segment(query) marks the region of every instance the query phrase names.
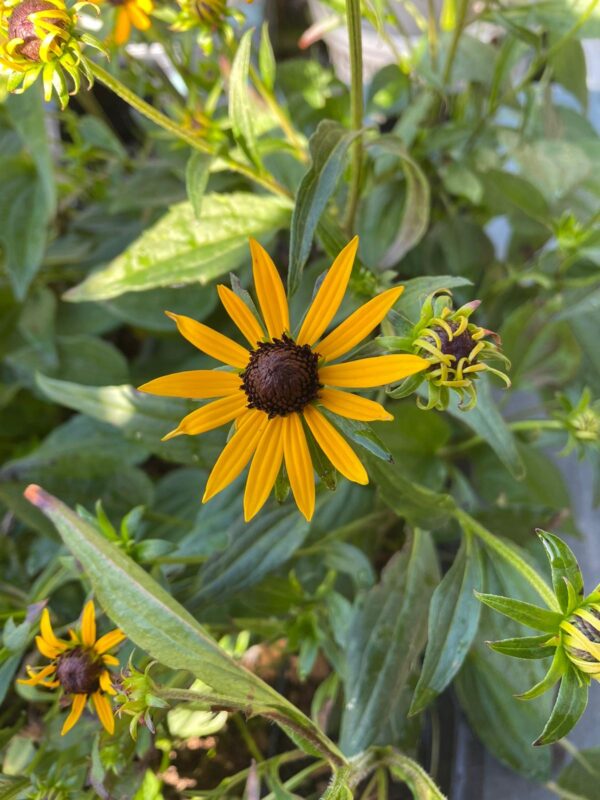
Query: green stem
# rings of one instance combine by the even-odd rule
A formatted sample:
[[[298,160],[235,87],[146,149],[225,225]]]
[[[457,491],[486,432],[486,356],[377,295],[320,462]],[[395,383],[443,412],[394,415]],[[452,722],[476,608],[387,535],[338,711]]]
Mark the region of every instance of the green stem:
[[[564,430],[563,424],[557,420],[549,420],[542,419],[538,420],[524,420],[511,423],[508,424],[509,429],[514,432],[520,432],[550,430]],[[440,450],[439,455],[446,457],[451,457],[464,452],[485,442],[481,436],[475,435],[455,445],[451,445]]]
[[[551,609],[558,610],[558,604],[554,594],[547,584],[538,573],[518,552],[515,548],[490,532],[466,512],[460,509],[456,509],[453,514],[465,532],[470,532],[479,538],[485,545],[518,571]]]
[[[351,80],[350,98],[351,104],[351,124],[353,130],[360,131],[363,126],[363,108],[364,104],[363,89],[362,21],[361,16],[360,0],[346,0],[347,22],[350,52]],[[349,235],[354,232],[354,224],[360,196],[363,159],[363,146],[362,137],[358,136],[352,146],[352,169],[350,186],[344,226]]]
[[[180,125],[142,99],[119,80],[98,64],[94,62],[89,62],[92,73],[97,79],[145,117],[186,143],[193,148],[203,153],[218,156],[228,168],[240,174],[275,194],[286,197],[290,196],[289,192],[276,181],[267,175],[260,174],[249,166],[232,158],[215,153],[214,149],[198,135]]]
[[[442,81],[445,87],[450,81],[454,63],[458,48],[465,24],[469,5],[468,0],[460,0],[460,4],[457,13],[457,19],[444,69]]]

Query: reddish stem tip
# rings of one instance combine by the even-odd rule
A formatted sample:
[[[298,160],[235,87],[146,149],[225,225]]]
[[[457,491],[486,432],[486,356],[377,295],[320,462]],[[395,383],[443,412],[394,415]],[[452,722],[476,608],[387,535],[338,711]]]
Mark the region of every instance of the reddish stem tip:
[[[24,495],[27,500],[37,507],[42,509],[49,505],[50,497],[41,487],[35,484],[31,484],[24,490]]]

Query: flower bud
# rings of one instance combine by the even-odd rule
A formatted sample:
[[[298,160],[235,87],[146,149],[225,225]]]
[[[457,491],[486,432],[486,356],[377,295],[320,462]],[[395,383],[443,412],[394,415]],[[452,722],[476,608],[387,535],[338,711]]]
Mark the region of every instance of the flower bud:
[[[151,709],[167,708],[169,704],[157,695],[157,686],[150,677],[149,672],[156,662],[151,662],[143,672],[136,669],[130,661],[128,670],[122,673],[116,700],[118,704],[117,711],[118,715],[126,714],[131,717],[130,730],[131,737],[135,740],[137,736],[137,729],[139,724],[145,725],[152,734],[156,731],[151,717]]]

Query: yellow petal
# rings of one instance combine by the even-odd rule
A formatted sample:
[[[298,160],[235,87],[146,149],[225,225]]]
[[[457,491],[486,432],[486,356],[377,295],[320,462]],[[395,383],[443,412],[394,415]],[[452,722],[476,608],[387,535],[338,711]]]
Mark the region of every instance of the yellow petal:
[[[352,270],[359,242],[357,235],[352,240],[340,253],[327,273],[306,315],[297,338],[297,343],[313,345],[325,330],[337,312],[344,296]]]
[[[188,317],[169,312],[165,312],[167,316],[175,321],[182,336],[200,350],[215,359],[239,369],[244,369],[247,365],[249,358],[249,351],[228,337],[213,330],[207,326]]]
[[[334,467],[349,480],[361,484],[368,484],[368,476],[364,467],[356,454],[347,442],[328,420],[312,406],[307,406],[303,412],[307,423],[317,442]]]
[[[205,399],[223,397],[234,393],[240,389],[242,381],[237,373],[214,370],[192,370],[166,375],[148,382],[139,387],[139,391],[163,396]]]
[[[110,666],[119,666],[119,660],[114,656],[106,653],[102,655],[102,660],[105,665]]]
[[[223,285],[218,285],[217,290],[222,303],[226,311],[253,348],[255,348],[258,342],[265,338],[264,332],[255,316],[243,300],[230,289]]]
[[[44,608],[41,616],[40,625],[40,633],[44,640],[50,645],[62,651],[66,648],[67,644],[56,637],[53,630],[48,609]]]
[[[104,695],[99,692],[95,692],[92,696],[93,703],[97,714],[103,726],[108,733],[112,735],[115,727],[114,718],[110,703]]]
[[[154,4],[153,4],[152,0],[135,0],[138,7],[147,14],[151,14],[154,8]]]
[[[76,694],[73,700],[71,710],[63,725],[60,735],[64,735],[72,729],[79,719],[85,707],[87,696],[86,694]]]
[[[32,668],[27,666],[27,672],[30,678],[24,679],[18,679],[17,682],[21,684],[34,686],[42,682],[56,671],[56,664],[49,664],[37,672]]]
[[[131,30],[131,25],[129,17],[124,7],[120,7],[117,11],[116,23],[114,35],[114,40],[117,45],[121,45],[127,42],[129,38]]]
[[[40,636],[36,636],[35,638],[37,649],[38,647],[39,652],[47,658],[52,659],[56,658],[62,651],[58,648],[54,647],[50,645]]]
[[[110,673],[105,669],[100,675],[99,679],[99,683],[101,690],[111,695],[116,695],[117,693],[112,684]]]
[[[95,644],[94,649],[98,655],[102,655],[122,642],[127,637],[121,629],[116,629],[100,637]]]
[[[250,243],[253,265],[253,271],[254,283],[260,307],[269,335],[273,338],[279,338],[290,328],[288,304],[284,287],[278,272],[269,255],[257,241],[251,238]]]
[[[294,413],[283,418],[283,438],[285,462],[290,484],[297,506],[305,518],[310,521],[314,513],[315,501],[315,490],[314,471],[309,449],[300,416]]]
[[[371,333],[384,318],[402,294],[404,287],[396,287],[383,292],[359,308],[354,313],[338,326],[314,348],[322,358],[328,361],[333,360],[348,352]]]
[[[325,366],[319,369],[319,379],[322,384],[346,388],[368,388],[381,386],[396,382],[404,378],[426,369],[430,366],[429,362],[419,356],[411,355],[386,355],[333,365]]]
[[[221,426],[233,420],[246,408],[248,401],[246,394],[242,391],[238,391],[235,395],[231,395],[209,403],[184,417],[177,428],[162,438],[165,441],[182,434],[191,435],[197,435]]]
[[[329,410],[343,417],[360,421],[389,421],[393,419],[392,415],[388,413],[382,405],[374,401],[354,394],[333,389],[323,389],[319,391],[318,402]]]
[[[127,9],[131,23],[140,30],[148,30],[151,24],[148,16],[133,2],[127,3]]]
[[[267,416],[264,412],[253,409],[247,413],[243,422],[228,442],[217,460],[208,479],[203,499],[205,503],[230,484],[243,470],[254,453],[268,420]]]
[[[94,645],[96,640],[96,631],[95,610],[93,601],[89,600],[85,605],[82,617],[81,626],[81,639],[83,644],[90,647]]]
[[[264,505],[272,489],[281,465],[283,454],[283,441],[282,437],[283,417],[277,417],[269,420],[256,449],[248,475],[244,497],[244,511],[245,521],[252,519]]]

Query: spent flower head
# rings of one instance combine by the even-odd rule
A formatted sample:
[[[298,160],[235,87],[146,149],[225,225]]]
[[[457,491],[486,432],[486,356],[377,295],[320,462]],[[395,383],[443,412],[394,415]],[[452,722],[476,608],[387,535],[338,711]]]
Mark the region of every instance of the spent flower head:
[[[431,293],[423,304],[419,321],[403,336],[380,337],[381,344],[391,349],[408,351],[426,359],[429,368],[408,380],[390,395],[397,398],[411,394],[424,382],[427,389],[427,401],[417,398],[417,404],[424,410],[436,409],[443,410],[448,406],[451,392],[456,393],[460,400],[459,409],[467,411],[477,404],[476,380],[483,371],[494,374],[510,387],[510,380],[504,371],[490,365],[490,361],[500,362],[508,370],[510,362],[500,349],[500,340],[498,335],[471,322],[471,316],[480,305],[480,301],[472,301],[454,310],[450,290],[441,289]]]
[[[41,76],[46,101],[50,100],[55,90],[63,109],[68,104],[68,95],[79,92],[82,74],[91,87],[93,77],[89,64],[83,53],[84,46],[88,45],[102,51],[102,46],[93,36],[76,31],[77,13],[84,6],[97,7],[91,2],[79,2],[70,7],[62,0],[0,0],[0,64],[8,73],[8,90],[18,94],[26,90]]]
[[[53,631],[48,610],[41,612],[40,635],[36,637],[36,644],[40,654],[51,661],[48,665],[36,668],[27,665],[28,678],[17,680],[21,684],[62,690],[64,694],[72,698],[71,710],[62,727],[61,735],[65,734],[77,723],[90,697],[102,725],[111,735],[114,731],[114,719],[111,704],[107,697],[116,694],[108,667],[118,666],[118,660],[109,652],[125,639],[124,633],[117,629],[97,638],[94,602],[89,601],[83,608],[80,631],[69,630],[69,640],[59,639]]]
[[[351,274],[358,245],[357,236],[341,252],[325,276],[300,326],[292,326],[285,289],[272,259],[257,241],[251,240],[254,282],[262,320],[246,293],[237,293],[222,285],[217,287],[224,308],[247,340],[247,347],[185,316],[167,312],[185,338],[204,353],[228,366],[227,370],[199,370],[163,376],[143,385],[139,390],[158,395],[191,398],[220,398],[190,413],[165,439],[181,435],[197,435],[233,422],[234,432],[209,475],[203,499],[205,503],[233,482],[251,460],[244,498],[244,517],[249,521],[264,505],[284,464],[296,504],[308,521],[312,518],[315,505],[314,467],[308,443],[315,441],[331,464],[350,481],[367,484],[369,478],[360,459],[322,410],[343,418],[363,422],[394,419],[379,403],[345,390],[366,389],[392,384],[427,368],[430,363],[418,355],[387,355],[344,362],[348,353],[380,324],[402,293],[403,287],[391,288],[371,299],[325,336],[326,331],[341,305]]]
[[[584,596],[583,578],[575,556],[567,545],[558,537],[542,530],[537,530],[550,563],[555,602],[551,608],[543,608],[519,600],[487,594],[478,594],[479,599],[491,608],[520,623],[541,632],[537,635],[507,639],[489,643],[491,648],[500,653],[517,658],[530,659],[552,657],[552,662],[546,675],[540,682],[517,697],[527,700],[537,697],[550,689],[560,680],[560,687],[552,713],[543,731],[534,744],[541,745],[550,744],[565,736],[574,726],[585,709],[590,679],[600,681],[600,584],[589,596]]]

